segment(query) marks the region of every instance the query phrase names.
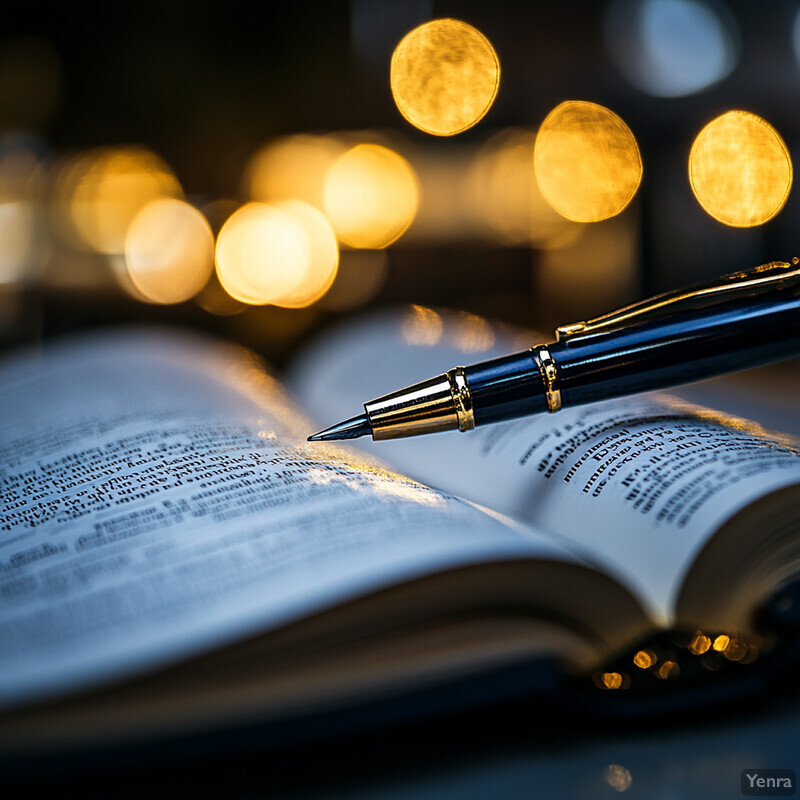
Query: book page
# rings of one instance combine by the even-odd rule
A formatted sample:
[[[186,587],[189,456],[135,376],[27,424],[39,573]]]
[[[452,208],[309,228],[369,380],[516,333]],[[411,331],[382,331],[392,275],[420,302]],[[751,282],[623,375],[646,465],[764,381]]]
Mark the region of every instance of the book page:
[[[695,555],[718,526],[741,507],[769,491],[800,481],[800,451],[794,438],[770,436],[761,426],[682,402],[677,396],[651,394],[569,409],[477,429],[468,433],[451,432],[375,443],[362,437],[357,443],[406,474],[569,539],[642,598],[655,618],[668,625],[680,583]],[[364,401],[455,367],[530,347],[537,340],[516,337],[478,318],[415,307],[408,310],[374,316],[330,334],[297,361],[290,381],[321,428],[361,412]]]
[[[505,525],[471,505],[401,477],[342,448],[307,446],[308,427],[279,386],[246,351],[188,335],[103,333],[11,359],[0,368],[0,705],[11,705],[137,673],[260,632],[385,585],[446,567],[520,555],[570,559],[568,553],[540,536]]]

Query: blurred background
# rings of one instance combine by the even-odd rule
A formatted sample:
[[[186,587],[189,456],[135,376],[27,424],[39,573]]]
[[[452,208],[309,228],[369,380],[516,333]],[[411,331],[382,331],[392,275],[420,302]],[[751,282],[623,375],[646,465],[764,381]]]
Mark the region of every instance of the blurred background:
[[[800,202],[792,191],[791,156],[800,153],[800,3],[796,0],[614,0],[591,2],[442,2],[431,0],[350,0],[257,4],[235,0],[125,0],[56,5],[46,13],[30,2],[6,9],[0,37],[0,347],[4,350],[71,331],[120,322],[169,322],[239,340],[281,367],[301,344],[336,321],[375,307],[404,303],[449,307],[544,331],[662,290],[795,254]],[[461,21],[451,26],[417,26],[449,18]]]
[[[800,151],[800,0],[519,0],[337,0],[275,4],[225,0],[119,0],[113,3],[7,4],[0,29],[0,352],[109,324],[147,322],[179,325],[242,342],[280,368],[308,341],[355,314],[399,304],[452,308],[550,334],[555,325],[583,319],[650,294],[799,253],[800,200],[792,188],[792,161]],[[458,771],[477,750],[449,729],[427,749],[455,779],[449,795],[433,772],[427,797],[464,796],[465,781],[488,795],[530,796],[530,786],[550,786],[564,797],[627,790],[632,770],[638,787],[664,786],[661,796],[711,797],[707,777],[753,765],[790,766],[799,719],[794,699],[789,722],[766,720],[761,736],[750,719],[687,739],[685,729],[665,729],[668,740],[611,739],[602,725],[576,740],[586,757],[574,770],[570,752],[554,763],[547,728],[535,742],[513,740],[514,757],[497,755],[510,741],[488,737],[490,750],[463,781]],[[364,781],[364,771],[384,740],[359,759],[341,759],[364,797],[418,797],[419,751],[407,742],[391,794]],[[236,775],[252,797],[262,782],[261,756]],[[291,761],[281,774],[288,785],[306,772]],[[178,771],[153,778],[185,787],[186,774]],[[796,422],[797,364],[787,398]],[[425,23],[449,18],[459,23],[422,28]],[[485,725],[494,737],[503,725]]]

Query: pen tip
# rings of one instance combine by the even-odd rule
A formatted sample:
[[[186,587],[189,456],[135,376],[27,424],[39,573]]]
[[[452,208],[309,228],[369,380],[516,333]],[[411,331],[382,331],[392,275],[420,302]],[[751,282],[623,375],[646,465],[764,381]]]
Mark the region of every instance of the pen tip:
[[[353,439],[372,434],[372,428],[366,415],[359,415],[318,432],[309,436],[307,441],[327,441]]]

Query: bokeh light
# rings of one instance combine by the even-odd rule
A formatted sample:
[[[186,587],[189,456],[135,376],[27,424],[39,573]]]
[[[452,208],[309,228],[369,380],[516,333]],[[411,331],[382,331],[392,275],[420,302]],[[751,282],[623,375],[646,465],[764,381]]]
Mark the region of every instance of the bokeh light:
[[[364,143],[351,148],[332,164],[326,176],[324,186],[324,209],[340,241],[354,248],[380,249],[387,246],[399,238],[407,229],[415,217],[419,202],[418,180],[412,166],[401,156],[385,146]]]
[[[182,191],[178,180],[164,162],[152,152],[140,147],[102,148],[88,152],[71,161],[63,170],[57,185],[57,200],[61,205],[73,230],[85,246],[104,254],[119,254],[123,252],[126,233],[136,214],[150,202],[161,197],[182,198]]]
[[[492,325],[484,317],[462,311],[454,313],[451,324],[452,328],[449,335],[450,343],[463,353],[470,355],[487,351],[494,346],[496,339]]]
[[[623,677],[620,673],[614,672],[606,672],[601,675],[602,684],[605,688],[612,689],[620,689],[623,685]]]
[[[220,283],[216,270],[213,270],[207,282],[194,298],[194,302],[204,310],[213,315],[223,317],[234,316],[252,307],[233,298]],[[202,205],[200,209],[203,215],[209,224],[215,240],[223,226],[233,213],[241,207],[241,202],[228,198],[218,198]]]
[[[406,120],[421,130],[438,136],[450,136],[471,128],[488,112],[497,94],[500,76],[499,60],[490,42],[472,26],[454,19],[438,19],[423,24],[408,33],[397,46],[392,56],[390,75],[391,90],[397,107]]]
[[[649,649],[644,649],[636,652],[633,658],[633,663],[638,667],[642,669],[647,669],[653,666],[657,661],[657,657],[653,651]]]
[[[696,198],[705,211],[715,219],[727,225],[737,227],[750,227],[760,225],[775,217],[788,199],[793,177],[792,162],[786,145],[776,130],[762,118],[746,111],[734,110],[719,116],[703,128],[693,143],[689,158],[689,179]]]
[[[339,260],[338,244],[332,226],[324,214],[309,204],[296,200],[290,200],[278,204],[277,208],[287,214],[303,228],[309,244],[309,261],[307,273],[293,288],[273,301],[274,304],[289,308],[299,308],[313,304],[328,291],[336,277]]]
[[[506,246],[519,246],[526,245],[545,248],[562,246],[579,234],[582,226],[567,220],[544,199],[537,183],[533,159],[535,131],[522,128],[511,128],[494,134],[479,151],[469,172],[467,192],[471,216],[490,232],[493,239]]]
[[[326,173],[333,162],[348,148],[333,135],[324,136],[300,134],[282,138],[267,144],[255,153],[245,170],[245,190],[251,200],[270,203],[297,198],[322,210],[323,204],[323,185]]]
[[[410,345],[423,346],[434,346],[441,340],[444,328],[442,316],[433,309],[418,305],[411,305],[404,317],[401,324],[401,333],[406,343]]]
[[[748,648],[747,644],[740,640],[733,637],[723,651],[724,656],[727,660],[736,662],[744,660],[748,653]]]
[[[21,201],[0,201],[0,241],[2,245],[0,252],[0,284],[24,283],[30,276],[31,256],[36,246],[36,211],[32,204]]]
[[[568,101],[559,105],[546,117],[537,134],[534,150],[534,166],[540,190],[552,207],[566,218],[577,222],[595,222],[612,217],[624,210],[634,197],[642,179],[642,162],[636,139],[624,121],[607,108],[590,102]]]
[[[128,268],[124,254],[113,254],[105,256],[104,272],[110,275],[114,280],[116,287],[124,292],[129,297],[141,303],[156,303],[140,291],[133,282]]]
[[[694,636],[688,647],[690,652],[695,655],[701,655],[707,652],[711,648],[712,642],[708,636],[699,631]]]
[[[718,652],[724,652],[731,640],[730,636],[725,634],[721,634],[716,636],[713,642],[713,649]]]
[[[311,247],[303,226],[290,215],[269,204],[249,203],[232,214],[220,230],[216,246],[216,270],[220,283],[230,295],[241,302],[257,305],[272,303],[293,292],[302,285],[309,272],[311,260]]]
[[[35,150],[23,141],[0,142],[0,246],[0,284],[22,284],[29,283],[39,276],[50,254],[50,238],[43,198],[45,174],[41,160]]]
[[[182,200],[162,198],[151,202],[138,213],[128,230],[125,241],[125,262],[130,280],[142,296],[150,302],[165,304],[178,303],[190,299],[206,284],[214,266],[214,240],[210,226],[201,212]]]
[[[609,786],[618,792],[624,792],[630,787],[633,781],[631,773],[626,767],[616,764],[609,764],[605,771],[605,780]]]
[[[723,4],[711,4],[702,0],[617,0],[608,6],[605,19],[605,32],[608,49],[618,68],[628,81],[642,91],[657,97],[675,97],[693,94],[718,82],[731,73],[739,58],[739,34],[735,19]]]
[[[663,680],[666,680],[672,678],[677,678],[680,674],[680,667],[675,661],[667,660],[660,665],[656,671],[657,677]]]

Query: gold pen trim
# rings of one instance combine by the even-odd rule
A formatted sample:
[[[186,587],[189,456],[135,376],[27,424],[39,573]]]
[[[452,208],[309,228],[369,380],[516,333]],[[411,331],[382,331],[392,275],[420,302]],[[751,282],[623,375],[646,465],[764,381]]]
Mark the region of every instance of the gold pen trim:
[[[549,351],[545,345],[538,345],[531,348],[531,352],[543,379],[547,403],[549,412],[554,413],[560,410],[562,406],[560,390],[558,384],[558,376],[556,364]]]
[[[365,403],[364,408],[371,427],[374,440],[382,440],[457,429],[462,432],[474,429],[475,425],[472,398],[466,375],[466,368],[457,367],[443,374]]]
[[[471,393],[468,384],[464,367],[457,367],[447,373],[450,383],[452,397],[458,421],[458,431],[465,432],[474,429],[475,425]]]
[[[587,321],[581,321],[559,326],[556,330],[556,342],[566,342],[584,336],[607,333],[630,326],[662,318],[668,314],[674,314],[731,300],[797,284],[800,280],[800,259],[793,257],[790,262],[774,261],[748,270],[727,274],[716,280],[657,295],[624,307]]]

